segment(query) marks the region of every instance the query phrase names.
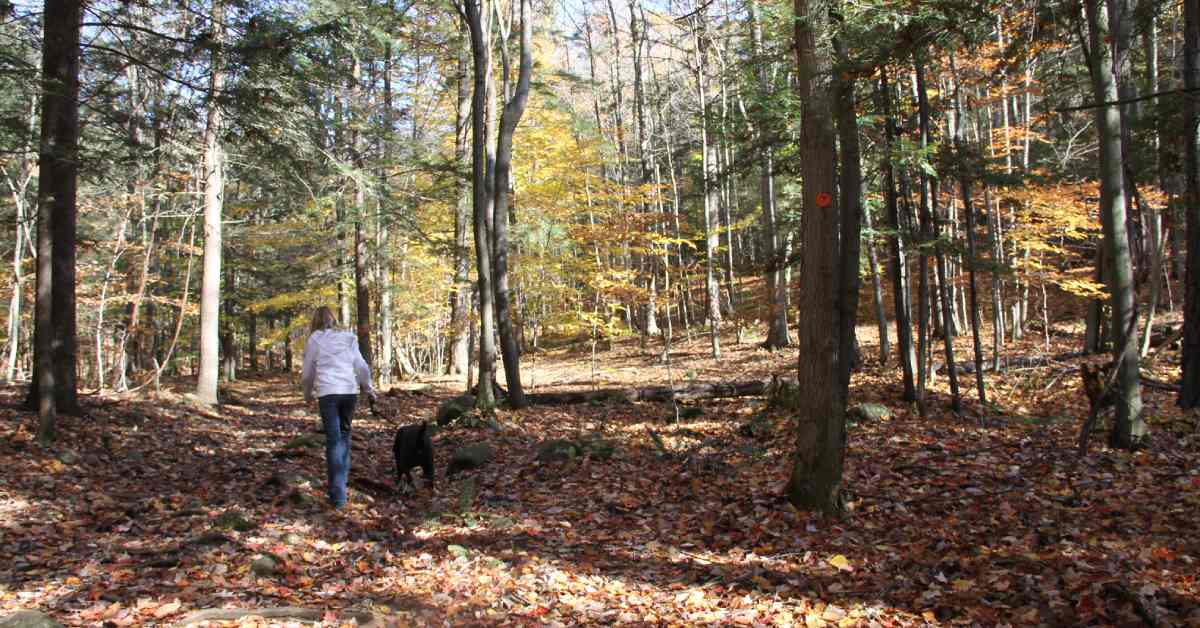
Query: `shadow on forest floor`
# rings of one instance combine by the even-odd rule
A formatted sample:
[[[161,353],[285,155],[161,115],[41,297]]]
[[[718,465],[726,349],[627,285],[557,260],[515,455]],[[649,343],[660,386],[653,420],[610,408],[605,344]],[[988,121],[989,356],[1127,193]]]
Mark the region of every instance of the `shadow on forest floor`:
[[[967,421],[939,412],[924,421],[894,402],[890,420],[851,426],[845,478],[850,513],[836,521],[797,512],[779,498],[793,444],[788,417],[751,398],[696,403],[698,415],[676,424],[665,406],[653,404],[583,405],[498,412],[499,431],[456,425],[435,434],[437,482],[402,497],[395,494],[390,442],[397,425],[430,419],[449,389],[386,395],[376,417],[360,411],[354,425],[353,476],[375,482],[354,485],[349,509],[334,513],[325,505],[323,449],[313,433],[318,423],[287,377],[261,376],[226,386],[224,406],[202,410],[172,392],[155,399],[88,398],[84,417],[63,417],[59,442],[44,450],[31,440],[32,416],[16,412],[17,389],[5,389],[0,404],[0,612],[37,607],[74,626],[170,621],[199,608],[293,606],[327,609],[368,608],[402,622],[477,625],[548,623],[918,623],[935,622],[1054,624],[1200,621],[1195,514],[1200,508],[1200,436],[1173,428],[1178,417],[1155,413],[1152,447],[1133,455],[1099,448],[1080,461],[1072,452],[1078,413],[1070,395],[1038,398],[1032,380],[1010,383],[1005,406],[1015,410]],[[720,366],[689,357],[698,373],[764,376],[772,361],[790,365],[795,354],[772,356],[745,346]],[[538,460],[538,444],[550,438],[609,441],[613,457],[580,455],[557,461]],[[892,374],[875,367],[855,376],[852,398],[885,402],[900,397]],[[454,449],[483,441],[493,446],[496,458],[482,469],[446,479],[444,471]],[[559,363],[540,356],[537,378],[588,377],[588,365]],[[635,367],[645,357],[631,351],[608,357],[606,369]],[[274,573],[256,576],[251,563],[271,556]],[[680,354],[703,355],[700,339]],[[997,375],[991,383],[1002,396],[1006,379]],[[656,372],[643,374],[642,381],[661,383]]]

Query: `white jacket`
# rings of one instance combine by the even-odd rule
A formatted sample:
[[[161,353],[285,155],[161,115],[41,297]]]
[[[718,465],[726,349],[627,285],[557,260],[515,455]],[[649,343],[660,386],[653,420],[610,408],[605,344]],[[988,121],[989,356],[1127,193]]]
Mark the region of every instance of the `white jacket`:
[[[370,369],[360,353],[357,336],[353,332],[337,330],[319,330],[310,335],[305,346],[301,382],[306,400],[333,394],[358,394],[361,386],[362,391],[373,395]]]

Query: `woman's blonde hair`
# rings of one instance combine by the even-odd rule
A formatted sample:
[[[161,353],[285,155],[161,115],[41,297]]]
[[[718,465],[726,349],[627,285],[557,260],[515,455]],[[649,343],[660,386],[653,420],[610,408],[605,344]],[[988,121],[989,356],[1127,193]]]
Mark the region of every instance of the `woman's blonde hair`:
[[[331,329],[337,326],[337,321],[331,309],[327,306],[320,306],[314,310],[311,325],[311,332]]]

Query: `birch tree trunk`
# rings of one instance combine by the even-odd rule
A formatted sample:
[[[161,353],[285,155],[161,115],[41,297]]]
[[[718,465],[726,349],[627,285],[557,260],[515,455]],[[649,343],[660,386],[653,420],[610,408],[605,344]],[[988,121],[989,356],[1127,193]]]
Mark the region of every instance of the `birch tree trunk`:
[[[639,183],[645,186],[652,181],[652,170],[650,166],[649,133],[647,129],[646,100],[642,60],[646,37],[643,16],[639,13],[635,0],[629,0],[631,40],[633,49],[634,95],[635,119],[637,123],[637,157],[639,164]],[[653,253],[643,256],[648,299],[644,307],[643,338],[656,336],[660,334],[657,318],[657,256]],[[642,203],[642,212],[650,213],[651,208],[649,203]]]
[[[25,247],[29,245],[25,238],[28,228],[26,221],[30,219],[27,193],[35,171],[36,160],[26,156],[21,158],[15,174],[6,177],[15,209],[15,224],[13,260],[13,293],[10,299],[8,326],[8,344],[4,368],[1,381],[8,383],[13,382],[18,372],[21,326],[21,319],[20,315],[26,278],[23,267]],[[30,96],[28,119],[28,138],[34,137],[36,118],[36,100]],[[32,150],[29,142],[25,142],[23,147],[25,156],[31,154]]]
[[[706,84],[706,43],[701,33],[704,22],[702,11],[694,20],[692,33],[701,120],[701,146],[703,203],[705,238],[705,256],[707,311],[710,326],[711,350],[714,359],[721,359],[720,343],[721,311],[720,288],[716,268],[719,243],[719,187],[716,180],[716,160],[715,147],[709,133],[709,107]]]
[[[465,375],[469,368],[469,323],[471,296],[469,277],[470,264],[468,238],[471,215],[471,201],[470,186],[464,181],[460,186],[454,217],[454,282],[450,295],[451,320],[450,325],[450,374]],[[470,38],[464,37],[458,56],[456,103],[455,163],[465,168],[468,164],[471,123],[471,77],[469,73]]]
[[[217,44],[212,50],[207,119],[205,131],[205,190],[203,266],[200,297],[200,362],[196,396],[201,403],[212,405],[218,403],[217,390],[219,372],[219,311],[221,296],[222,235],[221,226],[224,192],[223,162],[224,158],[221,139],[223,125],[222,114],[217,99],[224,87],[224,62],[221,46],[223,39],[224,9],[221,0],[213,3],[211,20],[214,40]]]

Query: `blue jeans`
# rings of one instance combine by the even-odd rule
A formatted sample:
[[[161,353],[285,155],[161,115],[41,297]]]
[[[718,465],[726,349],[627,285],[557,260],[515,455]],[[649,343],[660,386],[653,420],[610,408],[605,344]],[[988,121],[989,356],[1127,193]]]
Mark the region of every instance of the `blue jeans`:
[[[350,426],[356,402],[357,395],[351,394],[321,396],[317,401],[326,437],[326,452],[328,491],[330,501],[336,509],[341,507],[347,502],[347,484],[350,467]]]

